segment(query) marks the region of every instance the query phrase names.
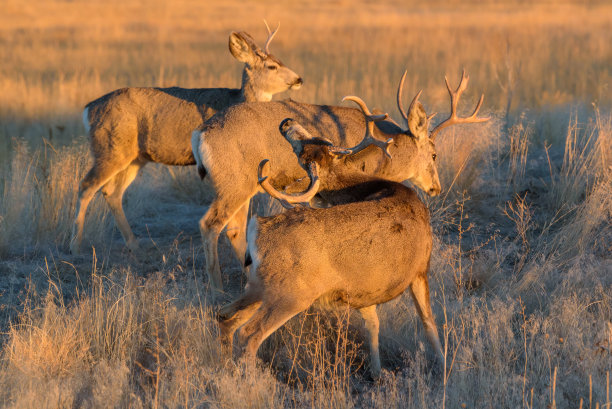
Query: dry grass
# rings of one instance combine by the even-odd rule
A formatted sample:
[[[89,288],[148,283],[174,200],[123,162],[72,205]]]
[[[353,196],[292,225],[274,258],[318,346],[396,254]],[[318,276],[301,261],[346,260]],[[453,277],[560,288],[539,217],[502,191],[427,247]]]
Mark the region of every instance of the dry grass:
[[[610,377],[612,370],[612,228],[612,99],[609,87],[612,62],[612,7],[604,2],[580,2],[524,4],[520,2],[364,2],[250,2],[247,8],[238,2],[30,1],[4,0],[0,17],[0,234],[0,407],[215,407],[288,407],[611,408]],[[412,301],[406,294],[379,308],[383,377],[376,384],[367,377],[367,356],[357,317],[344,310],[331,315],[312,310],[294,318],[262,345],[259,368],[246,367],[223,356],[202,270],[204,263],[197,224],[210,194],[192,169],[148,166],[126,194],[126,212],[136,234],[148,240],[139,258],[126,252],[102,197],[89,206],[85,234],[90,253],[76,258],[67,253],[78,183],[89,166],[89,152],[80,122],[80,110],[87,101],[125,85],[238,86],[241,67],[227,53],[227,33],[232,30],[245,30],[263,40],[262,18],[283,23],[272,46],[274,53],[306,79],[304,88],[290,96],[307,102],[336,103],[349,92],[397,116],[394,94],[397,80],[408,65],[407,95],[423,88],[428,111],[448,112],[443,74],[455,82],[464,66],[472,77],[464,102],[467,108],[485,91],[485,109],[495,116],[487,125],[451,128],[436,140],[443,194],[428,201],[435,236],[430,278],[434,309],[447,356],[444,370],[433,367]],[[221,241],[221,261],[230,297],[238,294],[245,282],[226,241]],[[276,212],[276,206],[260,201],[257,212]]]
[[[395,1],[321,4],[313,1],[273,2],[254,2],[245,7],[239,2],[222,3],[186,1],[169,4],[163,1],[125,1],[91,2],[37,1],[26,4],[16,0],[5,0],[0,18],[0,114],[3,138],[17,136],[36,138],[49,126],[64,125],[67,139],[81,133],[79,112],[85,103],[113,89],[124,86],[177,85],[187,87],[238,86],[240,67],[227,51],[227,35],[230,30],[246,30],[262,41],[265,31],[261,20],[282,21],[282,28],[273,45],[274,53],[304,77],[306,82],[302,90],[291,95],[301,100],[337,104],[347,93],[357,93],[369,102],[395,114],[393,92],[404,67],[409,69],[408,94],[425,88],[424,100],[436,111],[447,105],[442,76],[448,74],[454,78],[464,66],[474,79],[468,96],[474,98],[480,90],[485,91],[486,107],[494,112],[563,104],[579,101],[611,104],[610,84],[612,8],[605,3],[527,4],[512,3],[468,5]]]

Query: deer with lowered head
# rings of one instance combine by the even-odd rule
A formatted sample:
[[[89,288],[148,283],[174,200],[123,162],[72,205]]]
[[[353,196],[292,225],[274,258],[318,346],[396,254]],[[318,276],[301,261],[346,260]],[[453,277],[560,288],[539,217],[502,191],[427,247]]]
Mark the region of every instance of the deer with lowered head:
[[[364,320],[370,351],[370,372],[376,378],[381,370],[378,342],[379,324],[375,306],[396,298],[409,288],[431,345],[438,357],[442,357],[442,350],[431,308],[427,276],[432,246],[432,236],[428,210],[414,190],[399,183],[379,178],[348,164],[353,150],[335,147],[328,139],[312,137],[305,129],[288,118],[280,125],[280,130],[292,147],[301,165],[309,175],[310,187],[301,194],[286,194],[275,189],[269,179],[270,164],[265,160],[260,164],[259,181],[263,189],[291,210],[276,216],[254,218],[249,221],[247,254],[252,264],[244,294],[234,302],[221,309],[219,315],[222,341],[232,346],[234,333],[238,330],[235,350],[238,357],[244,355],[252,361],[262,342],[289,319],[317,302],[334,307],[348,306],[359,311]],[[348,97],[361,105],[368,122],[368,130],[361,146],[376,146],[385,151],[387,143],[379,144],[372,136],[372,122],[383,117],[371,115],[362,101],[355,97]],[[292,208],[297,203],[306,206],[318,192],[326,192],[335,204],[327,208]],[[377,155],[376,150],[365,151],[366,156]]]
[[[300,76],[287,67],[269,52],[269,46],[278,28],[272,33],[268,27],[268,37],[264,50],[260,49],[247,32],[232,32],[229,37],[229,49],[234,58],[244,63],[241,89],[219,88],[189,89],[176,87],[168,88],[124,88],[116,90],[87,104],[83,113],[83,122],[89,135],[94,162],[93,166],[80,183],[76,215],[71,242],[71,250],[73,254],[79,253],[87,207],[97,191],[101,189],[128,248],[135,251],[138,247],[138,241],[131,229],[124,213],[122,202],[124,192],[133,181],[142,167],[151,162],[182,166],[195,164],[190,141],[191,132],[216,113],[241,102],[270,101],[273,95],[291,89],[299,89],[303,81]]]
[[[408,180],[428,194],[434,196],[441,191],[435,161],[436,157],[434,139],[439,131],[453,124],[482,122],[489,119],[476,116],[483,101],[482,95],[471,117],[464,118],[457,115],[457,104],[468,83],[469,78],[464,71],[458,88],[453,91],[446,80],[446,85],[451,98],[451,115],[429,134],[428,127],[430,119],[419,101],[420,91],[405,112],[402,105],[402,91],[406,73],[402,76],[397,93],[397,105],[405,124],[403,128],[385,115],[379,116],[368,114],[366,118],[360,109],[337,106],[312,105],[289,100],[275,102],[242,104],[234,106],[207,121],[201,128],[193,132],[192,139],[193,152],[202,178],[206,177],[212,185],[215,197],[207,212],[200,221],[200,228],[205,247],[206,269],[211,286],[218,290],[223,289],[217,250],[218,238],[224,227],[237,256],[243,264],[246,251],[246,227],[250,199],[261,190],[256,174],[260,161],[270,158],[270,180],[275,188],[288,191],[300,189],[307,175],[296,161],[292,150],[279,133],[277,124],[286,118],[293,118],[314,138],[327,139],[335,146],[354,146],[344,160],[347,167],[360,170],[365,174],[397,182]],[[333,197],[325,190],[319,190],[317,198],[333,202]],[[362,141],[367,122],[368,140]]]

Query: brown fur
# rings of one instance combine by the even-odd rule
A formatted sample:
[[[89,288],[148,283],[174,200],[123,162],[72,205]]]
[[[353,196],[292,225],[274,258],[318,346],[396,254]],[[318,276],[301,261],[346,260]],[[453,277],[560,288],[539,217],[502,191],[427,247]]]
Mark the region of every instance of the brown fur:
[[[232,231],[234,236],[231,240],[236,255],[242,262],[246,249],[246,224],[249,200],[259,191],[257,183],[257,168],[262,159],[270,159],[271,173],[270,178],[276,187],[290,191],[303,188],[306,174],[295,159],[295,154],[279,132],[277,124],[289,117],[302,124],[313,137],[327,140],[337,146],[354,146],[363,139],[366,126],[363,113],[355,108],[314,105],[287,100],[278,102],[254,103],[236,105],[215,116],[205,123],[200,133],[193,132],[192,143],[196,159],[205,169],[216,195],[208,211],[199,222],[206,251],[206,270],[213,288],[222,289],[221,276],[217,253],[218,236],[226,225]],[[433,144],[429,141],[426,127],[404,130],[391,120],[376,122],[373,135],[380,140],[394,139],[390,151],[393,159],[388,159],[375,147],[371,147],[345,160],[345,166],[378,177],[399,182],[409,180],[426,192],[436,194],[441,190],[433,157],[435,153]],[[325,198],[328,190],[324,189],[319,194]],[[339,178],[335,181],[342,186],[343,181]],[[414,115],[426,115],[419,110]]]
[[[427,276],[432,245],[432,237],[428,210],[413,190],[398,183],[373,177],[347,165],[346,160],[329,153],[329,147],[308,139],[297,141],[284,134],[298,152],[301,164],[305,166],[312,161],[318,163],[322,189],[339,186],[352,191],[351,195],[333,196],[333,188],[328,191],[339,205],[323,209],[294,209],[272,217],[256,219],[249,224],[249,253],[254,262],[244,295],[221,311],[220,324],[224,341],[231,344],[234,332],[238,329],[237,352],[253,359],[261,342],[282,324],[317,301],[334,306],[347,305],[360,311],[366,322],[371,352],[371,372],[375,377],[381,372],[378,348],[378,321],[374,307],[398,296],[410,287],[420,316],[436,354],[441,354],[441,348],[430,304]]]
[[[82,237],[83,224],[87,207],[96,192],[101,188],[126,243],[132,249],[137,248],[137,241],[125,217],[122,205],[123,193],[146,163],[155,162],[170,165],[195,165],[190,140],[191,132],[214,114],[240,102],[269,101],[273,95],[301,85],[302,79],[273,56],[262,51],[248,34],[235,32],[230,35],[229,45],[232,56],[245,63],[241,89],[215,88],[206,89],[162,88],[125,88],[116,90],[87,104],[86,127],[90,127],[89,133],[94,164],[81,183],[78,206],[71,245],[72,253],[78,253]]]

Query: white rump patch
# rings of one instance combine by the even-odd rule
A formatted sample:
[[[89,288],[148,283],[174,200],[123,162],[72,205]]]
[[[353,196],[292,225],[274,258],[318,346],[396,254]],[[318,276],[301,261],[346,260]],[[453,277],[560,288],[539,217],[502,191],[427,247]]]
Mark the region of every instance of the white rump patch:
[[[192,149],[198,168],[202,167],[207,170],[211,169],[212,159],[211,152],[208,145],[205,140],[205,131],[193,130],[191,139]]]
[[[82,117],[83,122],[86,133],[89,135],[90,130],[89,113],[89,108],[85,108],[83,112]]]
[[[195,158],[197,167],[199,168],[203,166],[200,156],[199,148],[200,146],[200,137],[204,133],[198,130],[194,130],[193,132],[192,130],[191,142],[192,150],[194,157]]]

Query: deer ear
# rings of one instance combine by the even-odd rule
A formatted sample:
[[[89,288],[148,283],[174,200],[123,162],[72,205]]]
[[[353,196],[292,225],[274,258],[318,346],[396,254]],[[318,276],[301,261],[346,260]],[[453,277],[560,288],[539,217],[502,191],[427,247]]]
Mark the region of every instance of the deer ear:
[[[229,37],[229,49],[232,55],[239,61],[246,63],[252,63],[255,58],[257,54],[258,48],[253,39],[248,33],[244,32],[232,32]]]
[[[412,135],[419,139],[423,138],[428,136],[428,121],[427,116],[425,110],[423,106],[419,101],[410,108],[407,116],[408,128]]]
[[[279,127],[280,132],[291,145],[296,155],[298,156],[302,153],[304,146],[308,144],[323,145],[333,146],[332,142],[326,138],[314,137],[304,128],[301,125],[291,118],[286,118],[281,123]]]

